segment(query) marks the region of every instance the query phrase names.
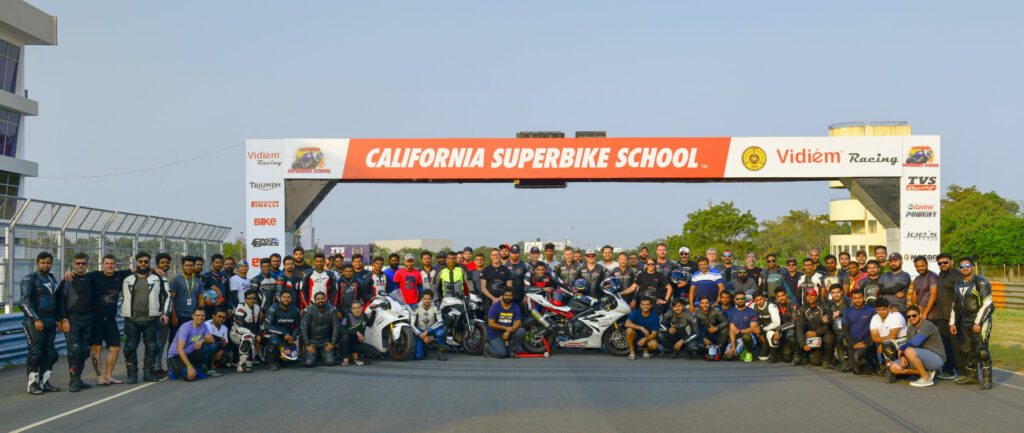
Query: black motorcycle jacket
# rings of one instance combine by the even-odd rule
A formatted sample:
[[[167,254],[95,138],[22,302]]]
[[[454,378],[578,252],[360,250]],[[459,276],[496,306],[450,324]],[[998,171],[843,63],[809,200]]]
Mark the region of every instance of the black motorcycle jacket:
[[[827,309],[817,302],[814,306],[807,304],[801,305],[797,311],[797,336],[800,347],[806,345],[806,331],[813,331],[819,338],[829,331],[829,322],[823,321],[822,318],[827,316]]]
[[[345,313],[341,319],[339,328],[341,334],[348,334],[353,335],[357,333],[363,333],[365,337],[365,330],[369,321],[368,315],[364,314],[357,318],[352,313]]]
[[[991,292],[991,285],[985,278],[975,275],[968,281],[961,281],[957,283],[955,290],[955,297],[950,318],[950,324],[960,324],[966,325],[980,324],[991,319],[991,315],[994,308]]]
[[[290,305],[286,311],[280,304],[275,304],[266,310],[264,322],[264,329],[267,333],[276,335],[282,337],[285,335],[290,335],[294,338],[298,338],[299,334],[300,316],[299,310],[294,305]]]
[[[766,301],[763,307],[758,307],[756,302],[749,305],[758,315],[759,326],[762,332],[772,331],[777,329],[781,323],[781,318],[778,307],[774,304]]]
[[[582,293],[582,294],[594,297],[601,297],[600,284],[605,278],[605,268],[599,263],[595,263],[594,268],[590,269],[586,264],[583,265],[578,273],[577,278],[583,278],[587,283],[588,293]]]
[[[333,299],[327,300],[334,306],[341,311],[349,311],[353,300],[360,299],[363,303],[368,302],[371,297],[368,291],[364,289],[363,282],[354,276],[351,280],[339,274],[336,281],[337,290]]]
[[[560,263],[553,268],[553,274],[557,277],[563,288],[569,288],[577,278],[579,273],[581,264],[578,262],[574,262],[569,264],[564,263]]]
[[[340,322],[337,316],[337,309],[329,303],[325,303],[323,307],[313,304],[305,308],[301,316],[300,334],[305,344],[316,344],[333,343],[337,341],[340,336]]]
[[[276,303],[277,289],[277,279],[271,275],[264,275],[262,273],[251,279],[250,283],[250,287],[257,289],[258,297],[258,303],[264,311]]]
[[[21,289],[21,295],[19,306],[25,318],[32,321],[39,320],[45,321],[49,320],[56,321],[58,317],[58,306],[61,301],[58,289],[58,280],[50,273],[35,272],[25,276],[20,285]]]
[[[716,327],[717,329],[715,333],[721,332],[723,328],[728,329],[729,322],[719,309],[715,308],[711,308],[706,312],[698,308],[693,314],[697,321],[699,330],[704,337],[714,341],[709,330],[710,327]]]
[[[667,312],[662,318],[661,325],[665,327],[666,333],[672,326],[676,328],[676,335],[681,338],[685,338],[697,332],[699,328],[698,321],[694,315],[684,308],[683,314],[679,316],[675,315],[674,312]]]
[[[74,274],[71,281],[61,281],[59,288],[59,296],[62,301],[58,307],[58,318],[63,319],[75,315],[91,314],[93,307],[93,299],[92,286],[88,278],[83,273],[82,275]]]

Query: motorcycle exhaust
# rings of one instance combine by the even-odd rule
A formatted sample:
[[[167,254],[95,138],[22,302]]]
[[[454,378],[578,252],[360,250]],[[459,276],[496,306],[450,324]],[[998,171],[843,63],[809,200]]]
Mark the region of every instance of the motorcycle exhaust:
[[[531,314],[537,322],[539,324],[544,328],[546,329],[550,327],[550,323],[542,316],[535,310],[531,309],[530,312]]]

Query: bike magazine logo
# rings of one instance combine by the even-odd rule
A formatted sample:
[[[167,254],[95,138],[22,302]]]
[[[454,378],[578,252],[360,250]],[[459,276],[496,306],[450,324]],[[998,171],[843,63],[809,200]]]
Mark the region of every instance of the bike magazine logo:
[[[249,160],[255,160],[257,165],[262,166],[276,166],[280,167],[282,165],[280,153],[278,152],[250,151],[246,153]]]
[[[937,191],[937,177],[933,176],[908,176],[908,183],[905,188],[906,191]]]
[[[264,191],[270,191],[281,187],[283,183],[279,182],[249,182],[250,188],[255,190]]]
[[[742,154],[742,162],[744,167],[751,171],[757,171],[763,168],[767,161],[766,154],[762,148],[755,146],[749,146]]]
[[[938,163],[934,163],[934,152],[930,146],[915,146],[911,148],[903,165],[905,167],[938,167]]]
[[[935,209],[935,204],[909,204],[903,216],[911,218],[934,218],[938,213]]]
[[[287,173],[292,174],[331,174],[330,168],[324,168],[326,161],[326,157],[319,146],[302,146],[295,152],[293,163]]]
[[[270,217],[272,218],[254,218],[253,223],[256,226],[276,226],[278,222],[277,218]]]
[[[930,241],[938,241],[938,234],[933,231],[913,231],[911,232],[907,232],[904,238],[909,240]]]
[[[254,238],[251,244],[252,247],[260,247],[279,246],[280,244],[278,238]]]
[[[272,200],[268,201],[251,201],[250,208],[276,208],[280,207],[280,201],[276,200]]]

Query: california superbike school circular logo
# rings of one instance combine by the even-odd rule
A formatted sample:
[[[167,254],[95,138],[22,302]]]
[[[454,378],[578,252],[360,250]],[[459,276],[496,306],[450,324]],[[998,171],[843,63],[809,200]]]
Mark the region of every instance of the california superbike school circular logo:
[[[742,152],[742,162],[745,168],[752,171],[757,171],[764,167],[766,160],[766,154],[762,148],[755,146],[750,146]]]

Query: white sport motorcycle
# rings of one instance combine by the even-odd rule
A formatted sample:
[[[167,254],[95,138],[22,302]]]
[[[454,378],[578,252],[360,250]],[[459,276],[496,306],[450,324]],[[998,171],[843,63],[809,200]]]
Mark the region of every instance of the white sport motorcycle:
[[[402,299],[399,291],[395,290],[389,296],[378,296],[371,299],[366,308],[372,311],[373,317],[372,323],[366,329],[365,341],[382,353],[387,353],[393,360],[400,361],[408,360],[413,354],[416,344],[416,334],[410,322],[411,311]]]
[[[625,319],[631,311],[629,305],[618,293],[622,289],[618,279],[612,278],[603,282],[601,288],[605,295],[598,299],[571,293],[564,289],[556,289],[550,296],[539,288],[528,288],[524,303],[528,309],[528,316],[523,326],[526,333],[522,346],[526,352],[538,354],[554,347],[583,348],[604,348],[609,354],[623,356],[629,353],[626,337]]]

